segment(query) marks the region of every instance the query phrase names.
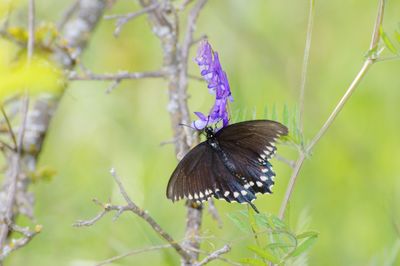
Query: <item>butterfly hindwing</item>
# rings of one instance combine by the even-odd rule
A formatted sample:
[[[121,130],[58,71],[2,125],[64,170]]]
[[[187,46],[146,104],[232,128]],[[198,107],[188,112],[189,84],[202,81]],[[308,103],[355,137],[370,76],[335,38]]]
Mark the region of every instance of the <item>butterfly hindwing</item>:
[[[190,151],[180,162],[171,177],[167,189],[167,198],[176,201],[184,198],[201,202],[206,200],[212,196],[218,199],[223,199],[229,202],[249,203],[256,198],[254,191],[246,189],[245,182],[233,174],[227,169],[219,155],[204,141]]]
[[[275,174],[269,161],[268,161],[274,154],[276,150],[275,143],[278,138],[283,135],[287,135],[288,131],[286,127],[278,122],[267,120],[252,120],[230,125],[220,130],[215,136],[220,145],[221,149],[225,152],[230,161],[234,162],[235,170],[245,183],[245,188],[256,193],[271,193],[271,189],[274,184],[274,180]]]
[[[256,198],[253,192],[247,190],[244,186],[244,181],[234,175],[227,169],[219,155],[215,152],[213,152],[213,169],[215,182],[214,193],[214,197],[218,199],[223,199],[229,202],[249,203]]]

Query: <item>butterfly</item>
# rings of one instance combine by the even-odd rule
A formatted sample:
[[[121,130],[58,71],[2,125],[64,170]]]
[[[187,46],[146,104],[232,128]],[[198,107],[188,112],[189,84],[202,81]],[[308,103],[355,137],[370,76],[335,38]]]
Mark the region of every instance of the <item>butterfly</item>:
[[[189,151],[179,163],[170,178],[167,188],[166,196],[173,201],[184,199],[193,200],[199,204],[207,200],[212,196],[218,199],[223,199],[229,202],[237,202],[251,205],[256,212],[259,212],[252,202],[256,199],[256,194],[272,193],[275,174],[269,161],[276,151],[275,143],[280,136],[285,136],[289,133],[287,127],[277,122],[269,120],[252,120],[231,124],[216,131],[209,127],[205,128],[206,141],[202,142]]]

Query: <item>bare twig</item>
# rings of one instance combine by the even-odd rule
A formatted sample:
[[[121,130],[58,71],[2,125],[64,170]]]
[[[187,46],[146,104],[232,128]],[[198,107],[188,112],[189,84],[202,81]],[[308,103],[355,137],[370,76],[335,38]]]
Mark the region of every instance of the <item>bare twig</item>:
[[[17,183],[20,173],[20,161],[24,134],[26,127],[27,118],[29,102],[29,98],[25,95],[21,110],[22,118],[22,123],[19,129],[18,135],[17,146],[17,152],[11,153],[10,160],[10,171],[6,174],[6,179],[8,179],[8,191],[6,200],[4,204],[4,209],[2,215],[3,215],[2,219],[4,222],[0,226],[0,250],[3,249],[3,253],[9,230],[10,232],[10,227],[13,223],[13,217],[14,215],[13,210],[16,200]]]
[[[296,163],[292,160],[290,160],[278,154],[275,154],[275,159],[282,162],[286,164],[293,169],[295,168]]]
[[[365,61],[363,65],[345,93],[339,101],[334,109],[324,124],[315,136],[310,142],[307,146],[304,151],[301,151],[299,157],[297,161],[291,177],[283,200],[280,209],[279,216],[281,219],[284,217],[286,209],[293,191],[299,172],[307,154],[309,154],[312,150],[329,128],[332,124],[352,94],[375,61],[375,59],[368,57]],[[379,29],[382,24],[385,4],[385,0],[379,0],[378,12],[375,25],[373,30],[372,39],[369,48],[372,49],[378,44],[380,38],[379,33]]]
[[[217,259],[222,255],[229,252],[231,248],[230,247],[229,245],[226,245],[220,249],[215,251],[206,257],[201,261],[198,263],[194,265],[199,266],[201,266],[206,264],[212,261]]]
[[[184,0],[182,4],[179,6],[178,5],[178,10],[182,11],[192,2],[194,1],[192,0]]]
[[[14,148],[17,149],[17,142],[16,137],[14,133],[8,116],[5,110],[3,105],[1,103],[0,105],[0,109],[1,111],[7,126],[8,130],[9,133],[14,145]]]
[[[27,46],[28,62],[30,62],[32,58],[34,50],[35,36],[35,0],[29,0],[29,5],[28,24],[28,42]]]
[[[33,231],[28,227],[22,227],[9,223],[8,225],[10,229],[10,231],[14,231],[19,233],[23,235],[23,237],[17,239],[13,239],[11,244],[5,247],[1,250],[0,251],[0,263],[11,253],[27,245],[36,235],[40,233],[42,229],[42,225],[36,225]]]
[[[103,74],[95,74],[91,72],[86,71],[83,75],[79,75],[78,73],[74,71],[70,72],[69,76],[69,80],[73,81],[76,80],[114,80],[119,81],[127,79],[132,79],[155,78],[165,78],[168,72],[160,70],[162,71],[144,72],[133,72],[121,71],[117,73],[113,74],[109,73]]]
[[[315,0],[310,0],[309,14],[308,21],[306,41],[304,52],[302,71],[301,78],[300,92],[299,105],[299,123],[298,127],[300,131],[300,134],[303,134],[303,121],[304,105],[305,89],[307,76],[309,59],[311,44],[312,37],[313,23],[315,15]]]
[[[8,167],[6,177],[3,182],[4,184],[0,192],[0,196],[7,199],[5,204],[0,204],[2,217],[10,217],[10,212],[4,212],[4,208],[7,209],[11,201],[9,195],[15,194],[15,186],[18,192],[17,200],[25,203],[24,209],[32,209],[32,202],[27,198],[32,198],[28,192],[28,188],[31,181],[27,177],[26,172],[31,172],[35,171],[38,156],[41,150],[42,144],[47,131],[50,120],[57,106],[58,99],[51,97],[43,96],[45,97],[38,97],[33,105],[33,109],[24,120],[27,125],[19,127],[23,132],[27,129],[25,138],[21,137],[17,139],[13,137],[14,142],[21,153],[15,152],[7,153]],[[80,55],[90,39],[90,34],[94,29],[103,13],[105,6],[105,0],[80,0],[74,19],[68,20],[65,25],[63,34],[65,41],[74,52],[76,56]],[[55,56],[58,61],[65,69],[71,69],[74,65],[74,61],[69,59],[64,50],[55,51]],[[34,38],[32,29],[34,24],[34,10],[31,4],[30,9],[31,18],[27,18],[30,23],[30,54],[33,54],[33,46]],[[4,245],[8,236],[8,227],[5,231],[5,224],[0,224],[0,250],[4,250]],[[17,216],[22,213],[22,209],[17,208],[13,208],[15,211],[8,220],[10,225],[15,226],[14,221]],[[22,151],[22,144],[30,148]],[[18,179],[17,186],[13,185],[17,177]],[[7,255],[3,251],[3,258]],[[19,98],[13,101],[19,102]],[[32,5],[34,0],[30,0]]]
[[[57,24],[57,27],[58,31],[62,31],[65,25],[70,19],[73,15],[78,10],[79,6],[81,0],[76,0],[66,9],[61,18]]]
[[[95,265],[96,266],[100,266],[112,263],[113,262],[126,257],[138,254],[162,249],[170,248],[173,247],[169,244],[164,244],[166,245],[161,245],[144,248],[130,251],[126,253],[116,256],[100,262]]]
[[[222,228],[223,224],[217,209],[215,206],[214,200],[211,198],[209,198],[208,203],[208,210],[214,220],[217,221],[219,229],[220,228]]]
[[[147,222],[158,235],[169,243],[176,251],[181,257],[188,261],[192,261],[190,255],[183,249],[181,245],[170,236],[148,213],[148,212],[138,207],[131,199],[127,193],[119,177],[114,169],[112,169],[111,173],[118,187],[121,194],[127,203],[127,205],[121,206],[117,205],[113,205],[109,203],[103,205],[103,210],[97,215],[91,219],[86,221],[82,220],[75,223],[74,226],[78,227],[83,226],[90,226],[98,221],[108,212],[113,211],[117,211],[115,218],[118,218],[123,212],[128,211],[132,212]],[[96,200],[95,203],[99,204]]]
[[[117,19],[116,23],[116,27],[114,31],[114,36],[116,36],[117,37],[120,33],[123,26],[131,20],[141,15],[145,14],[154,10],[158,8],[159,4],[160,3],[156,2],[155,3],[145,7],[139,11],[126,14],[122,15],[113,15],[105,16],[104,19]]]

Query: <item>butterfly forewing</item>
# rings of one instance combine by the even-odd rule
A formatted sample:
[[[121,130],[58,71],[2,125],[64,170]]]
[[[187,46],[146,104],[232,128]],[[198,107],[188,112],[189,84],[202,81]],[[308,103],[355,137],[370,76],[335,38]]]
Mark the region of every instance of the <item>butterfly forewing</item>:
[[[209,145],[205,142],[198,145],[186,154],[182,160],[181,160],[170,178],[167,189],[167,198],[168,198],[174,201],[184,198],[192,199],[196,199],[204,198],[207,188],[207,194],[210,194],[208,190],[215,184],[214,175],[212,167],[212,161],[213,151]]]

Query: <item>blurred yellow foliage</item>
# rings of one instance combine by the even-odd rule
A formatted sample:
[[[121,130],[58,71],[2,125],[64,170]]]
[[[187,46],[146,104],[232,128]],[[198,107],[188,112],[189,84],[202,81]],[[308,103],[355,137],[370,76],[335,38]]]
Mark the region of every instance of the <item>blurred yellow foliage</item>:
[[[6,97],[13,94],[27,91],[32,94],[43,92],[58,93],[63,87],[63,78],[62,71],[53,63],[43,56],[35,55],[34,56],[29,64],[25,55],[19,52],[20,49],[15,45],[9,42],[0,39],[0,102]]]
[[[21,1],[19,0],[0,0],[0,18],[4,17],[5,16],[10,13],[13,9],[17,8],[21,3]]]
[[[49,45],[51,42],[55,41],[58,36],[58,32],[56,26],[52,23],[42,23],[36,28],[35,35],[35,45],[41,47]],[[28,31],[23,27],[10,27],[7,29],[7,33],[15,40],[22,43],[26,43],[28,40]]]

